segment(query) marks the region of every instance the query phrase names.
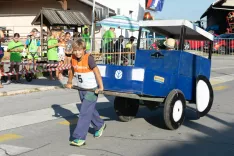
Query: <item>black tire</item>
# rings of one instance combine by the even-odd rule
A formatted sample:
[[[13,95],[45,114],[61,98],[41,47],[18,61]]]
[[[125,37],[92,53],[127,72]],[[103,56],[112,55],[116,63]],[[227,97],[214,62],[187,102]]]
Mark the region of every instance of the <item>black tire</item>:
[[[196,105],[199,116],[200,117],[202,117],[206,115],[210,110],[213,104],[214,95],[212,87],[208,79],[204,76],[201,75],[197,77],[196,82],[195,100]],[[199,98],[200,97],[202,98]]]
[[[25,78],[27,82],[31,82],[33,78],[32,74],[25,74]]]
[[[114,101],[114,108],[117,115],[118,116],[120,121],[126,122],[130,121],[135,118],[136,115],[138,111],[139,107],[139,100],[126,98],[120,97],[116,97]]]
[[[178,129],[182,124],[185,118],[186,101],[183,93],[179,90],[174,89],[174,90],[171,91],[167,97],[164,104],[164,121],[168,129],[173,130]],[[178,108],[178,112],[177,110]]]

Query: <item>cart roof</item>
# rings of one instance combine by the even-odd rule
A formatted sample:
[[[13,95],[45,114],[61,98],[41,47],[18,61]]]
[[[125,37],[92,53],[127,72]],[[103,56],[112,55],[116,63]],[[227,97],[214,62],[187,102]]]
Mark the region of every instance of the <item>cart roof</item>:
[[[162,35],[167,36],[173,36],[173,38],[178,39],[179,39],[181,31],[181,27],[184,26],[186,27],[186,35],[184,36],[186,40],[190,40],[188,39],[195,40],[209,40],[213,41],[214,40],[214,36],[210,33],[204,30],[187,20],[152,20],[148,21],[140,21],[139,23],[140,27],[147,28],[145,29],[150,29]]]

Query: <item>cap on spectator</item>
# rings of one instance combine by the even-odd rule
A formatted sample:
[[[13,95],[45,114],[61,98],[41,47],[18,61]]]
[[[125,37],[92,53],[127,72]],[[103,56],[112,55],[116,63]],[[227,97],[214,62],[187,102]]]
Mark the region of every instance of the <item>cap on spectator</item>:
[[[175,48],[175,43],[176,43],[175,39],[171,38],[170,38],[166,39],[166,41],[164,43],[165,46],[169,48],[173,48],[171,49]]]
[[[39,31],[35,28],[33,28],[31,32],[37,32]]]

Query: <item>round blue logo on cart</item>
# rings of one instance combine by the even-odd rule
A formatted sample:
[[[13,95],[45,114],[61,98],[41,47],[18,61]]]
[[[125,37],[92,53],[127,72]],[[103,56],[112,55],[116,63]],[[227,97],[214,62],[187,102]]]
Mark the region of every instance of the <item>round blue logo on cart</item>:
[[[123,74],[121,70],[117,70],[115,73],[115,78],[117,79],[121,79]]]

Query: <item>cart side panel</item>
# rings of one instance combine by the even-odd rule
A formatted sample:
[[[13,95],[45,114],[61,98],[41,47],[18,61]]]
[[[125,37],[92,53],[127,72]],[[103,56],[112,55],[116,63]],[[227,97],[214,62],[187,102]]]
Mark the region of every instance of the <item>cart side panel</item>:
[[[169,74],[165,72],[162,72],[150,70],[146,70],[145,74],[145,78],[143,92],[146,95],[154,96],[159,97],[166,97],[172,89],[176,88],[177,79],[177,75]]]
[[[209,80],[210,76],[211,62],[209,59],[193,54],[186,52],[182,52],[181,55],[179,69],[179,75],[183,75],[184,76],[196,78],[199,75],[203,75],[207,77]]]
[[[177,83],[178,81],[178,86],[177,86],[184,94],[186,99],[188,100],[192,100],[195,91],[196,79],[198,75],[202,75],[208,78],[209,80],[210,76],[211,62],[209,59],[199,56],[186,52],[182,52],[181,55],[179,67],[179,71],[178,78]]]
[[[136,56],[135,67],[150,69],[157,71],[164,71],[169,73],[174,74],[178,73],[178,68],[181,51],[170,51],[162,50],[158,51],[146,50],[137,50]],[[157,53],[157,52],[161,54],[163,55],[159,58],[151,56],[152,54]]]
[[[108,65],[98,65],[103,81],[104,86],[105,90],[111,91],[122,92],[130,93],[141,94],[143,89],[143,85],[145,69],[141,68],[135,68],[130,66],[126,66]]]
[[[148,95],[160,97],[166,97],[172,89],[176,88],[178,75],[178,70],[180,55],[181,51],[158,51],[142,50],[138,50],[137,53],[136,58],[135,67],[145,67],[146,71],[145,72],[145,76],[143,90],[144,95]],[[158,52],[163,55],[162,56],[157,58],[158,57],[151,57],[153,56],[151,55]]]

